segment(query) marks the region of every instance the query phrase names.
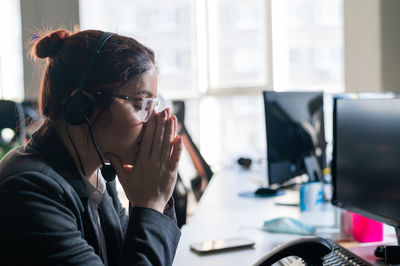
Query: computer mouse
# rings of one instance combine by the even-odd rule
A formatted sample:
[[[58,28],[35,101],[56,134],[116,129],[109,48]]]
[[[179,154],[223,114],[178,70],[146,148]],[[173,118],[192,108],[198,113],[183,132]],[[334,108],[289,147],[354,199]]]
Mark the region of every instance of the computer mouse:
[[[277,194],[279,190],[278,189],[274,189],[263,187],[259,188],[254,192],[257,195],[275,195]]]
[[[248,169],[249,169],[252,163],[252,160],[249,158],[240,157],[237,161],[239,165],[241,165],[243,168]]]
[[[385,256],[385,246],[378,246],[375,248],[374,255],[379,258],[384,258]]]

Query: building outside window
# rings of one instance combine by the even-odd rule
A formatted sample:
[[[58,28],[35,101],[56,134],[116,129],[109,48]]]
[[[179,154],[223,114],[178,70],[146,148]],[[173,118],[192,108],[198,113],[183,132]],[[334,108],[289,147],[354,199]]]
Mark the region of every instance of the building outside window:
[[[343,7],[343,0],[253,0],[249,1],[231,0],[157,0],[140,1],[118,0],[113,1],[99,0],[80,0],[81,29],[99,28],[134,37],[155,51],[159,69],[159,91],[166,100],[179,98],[187,100],[187,114],[186,125],[205,158],[214,168],[218,168],[251,150],[265,152],[265,119],[261,91],[269,89],[280,90],[322,90],[329,93],[344,92]]]

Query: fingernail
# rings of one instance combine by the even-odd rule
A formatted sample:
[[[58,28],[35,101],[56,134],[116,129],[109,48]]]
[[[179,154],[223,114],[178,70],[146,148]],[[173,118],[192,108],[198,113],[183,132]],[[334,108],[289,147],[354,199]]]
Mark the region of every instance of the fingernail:
[[[166,118],[167,116],[167,112],[168,111],[164,110],[161,115],[162,115],[162,118]]]
[[[130,173],[131,171],[132,173],[133,167],[132,165],[131,165],[123,165],[124,168],[126,172]]]
[[[178,137],[178,141],[177,139],[178,144],[181,144],[182,143],[182,139],[179,135]]]

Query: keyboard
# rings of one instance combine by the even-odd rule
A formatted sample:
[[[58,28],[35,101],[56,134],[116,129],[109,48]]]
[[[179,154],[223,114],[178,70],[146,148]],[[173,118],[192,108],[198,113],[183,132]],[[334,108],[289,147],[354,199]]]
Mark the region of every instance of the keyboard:
[[[333,251],[324,257],[323,262],[324,266],[332,265],[355,266],[367,266],[372,265],[362,260],[346,249],[342,247],[333,240],[327,239],[327,241],[331,244]],[[297,257],[292,256],[283,259],[279,261],[276,265],[287,266],[293,266],[306,265],[303,260]]]
[[[369,266],[370,264],[362,260],[356,256],[348,250],[342,247],[334,241],[327,238],[328,242],[332,245],[333,251],[324,257],[323,265],[333,265],[364,266]]]

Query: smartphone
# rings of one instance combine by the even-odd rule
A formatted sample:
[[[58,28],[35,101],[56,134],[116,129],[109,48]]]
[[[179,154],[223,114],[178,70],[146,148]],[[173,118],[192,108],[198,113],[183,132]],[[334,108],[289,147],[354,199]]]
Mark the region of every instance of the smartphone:
[[[241,248],[251,247],[256,243],[252,240],[244,237],[238,237],[234,238],[225,239],[217,240],[213,240],[196,243],[190,245],[190,249],[195,252],[202,254],[212,252],[220,251],[225,250],[229,250]]]

